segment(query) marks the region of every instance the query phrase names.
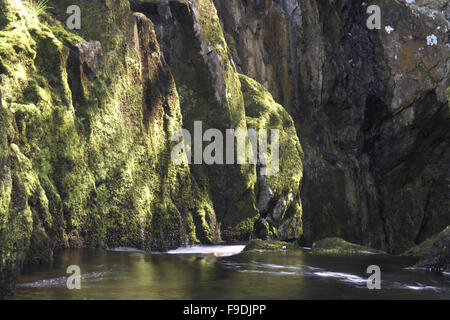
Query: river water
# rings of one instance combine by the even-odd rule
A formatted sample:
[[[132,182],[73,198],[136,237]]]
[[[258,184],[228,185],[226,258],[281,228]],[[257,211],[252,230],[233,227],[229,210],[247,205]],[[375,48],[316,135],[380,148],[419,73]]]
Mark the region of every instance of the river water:
[[[55,253],[53,263],[48,265],[29,267],[24,270],[16,289],[16,299],[422,299],[450,299],[450,275],[430,273],[409,268],[414,263],[414,259],[389,256],[327,257],[310,255],[308,250],[298,251],[251,253],[239,253],[244,246],[204,247],[182,248],[167,253],[151,254],[128,248],[119,248],[108,250],[74,249]],[[81,271],[81,290],[68,290],[66,269],[70,265],[78,265]],[[381,290],[368,290],[366,281],[370,275],[365,272],[370,265],[378,265],[381,269]]]

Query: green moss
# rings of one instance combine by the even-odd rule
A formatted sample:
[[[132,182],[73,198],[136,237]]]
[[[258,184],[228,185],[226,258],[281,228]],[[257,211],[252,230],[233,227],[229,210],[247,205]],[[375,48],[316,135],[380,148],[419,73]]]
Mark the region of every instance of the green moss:
[[[261,129],[271,130],[278,129],[280,133],[280,167],[282,170],[277,174],[267,176],[269,185],[280,193],[297,192],[303,173],[302,161],[304,154],[297,136],[293,120],[287,111],[280,105],[275,102],[271,94],[260,84],[254,80],[244,75],[239,75],[242,85],[242,89],[244,96],[248,127],[254,128],[257,132]],[[268,139],[268,149],[270,150],[271,146],[270,139]]]
[[[239,55],[237,49],[237,45],[235,39],[228,33],[224,31],[224,37],[226,41],[228,47],[230,51],[233,58],[233,61],[238,65],[240,65],[241,62],[240,61]]]
[[[331,255],[344,256],[359,255],[382,254],[386,254],[385,252],[373,249],[369,247],[359,245],[348,242],[340,238],[328,238],[318,241],[313,244],[311,254],[320,255]]]
[[[0,180],[3,186],[0,196],[3,209],[0,213],[1,217],[0,235],[3,244],[0,249],[3,259],[0,268],[6,272],[18,270],[27,256],[30,262],[48,261],[51,257],[50,242],[46,231],[55,231],[57,216],[53,217],[49,210],[49,202],[45,191],[41,185],[41,173],[35,161],[41,156],[40,143],[46,139],[45,133],[46,121],[51,114],[50,104],[56,100],[60,103],[67,103],[68,91],[67,81],[63,72],[64,64],[54,68],[56,73],[61,72],[57,78],[44,78],[38,75],[42,66],[40,53],[56,59],[52,63],[60,61],[61,45],[36,18],[29,14],[20,1],[14,1],[4,8],[5,26],[0,32],[0,68],[4,73],[1,85],[1,111],[4,124],[1,129],[8,137],[3,149],[7,157],[3,163],[4,171],[0,173]],[[55,80],[54,87],[50,89],[51,80]],[[17,214],[20,219],[14,218]]]
[[[170,66],[175,78],[180,99],[180,104],[183,117],[183,127],[188,129],[192,134],[195,121],[202,121],[204,133],[208,128],[215,128],[221,130],[225,137],[225,130],[231,128],[239,128],[246,129],[245,112],[240,81],[229,57],[229,52],[216,11],[211,1],[203,0],[191,4],[171,2],[171,8],[175,19],[179,18],[180,30],[166,30],[167,34],[177,36],[182,33],[177,46],[179,51],[174,50]],[[246,165],[215,165],[211,166],[201,165],[192,165],[191,169],[200,190],[208,194],[208,198],[214,203],[214,220],[221,221],[221,234],[224,240],[248,239],[252,229],[251,223],[243,223],[254,219],[258,214],[254,202],[254,187],[256,180],[256,171],[254,166]],[[202,224],[203,218],[194,211],[193,216],[197,226]],[[199,239],[204,239],[205,235],[199,235]]]
[[[278,241],[264,241],[260,239],[254,239],[249,242],[244,249],[244,252],[248,252],[248,251],[252,252],[269,251],[279,251],[293,250],[297,250],[301,249],[295,244],[286,242]]]
[[[2,75],[0,95],[0,141],[2,149],[8,152],[0,154],[0,241],[2,283],[14,283],[14,276],[24,262],[41,263],[50,260],[54,249],[83,246],[133,246],[157,251],[193,243],[218,241],[220,235],[209,195],[192,183],[189,168],[175,166],[170,160],[170,152],[173,146],[170,137],[183,123],[174,81],[163,63],[151,21],[133,16],[126,0],[109,3],[108,12],[86,22],[78,35],[65,30],[52,16],[44,15],[40,21],[23,7],[21,1],[12,1],[2,12],[2,28],[0,32],[0,71]],[[68,1],[51,1],[53,17],[64,16]],[[106,3],[84,1],[82,11],[92,13],[104,10]],[[145,94],[151,86],[152,97],[147,101]],[[138,35],[130,40],[130,34],[134,34],[138,24]],[[95,43],[88,43],[82,38],[100,41]],[[143,60],[149,69],[141,69]]]
[[[403,253],[401,254],[404,256],[418,257],[422,258],[425,257],[431,253],[432,251],[433,246],[437,243],[444,240],[445,238],[449,238],[450,236],[450,226],[446,227],[442,232],[437,234],[418,245],[411,248]]]
[[[194,120],[203,120],[205,130],[209,128],[270,128],[281,129],[282,172],[267,179],[269,184],[279,197],[288,201],[281,220],[266,226],[269,235],[280,238],[298,238],[301,233],[301,210],[298,193],[301,176],[301,148],[290,117],[258,83],[237,74],[214,6],[210,0],[170,3],[182,11],[184,39],[182,57],[172,59],[174,79],[164,62],[152,23],[142,15],[132,13],[127,0],[107,1],[86,1],[79,4],[83,13],[83,29],[69,32],[64,27],[67,6],[73,3],[69,0],[55,0],[48,2],[52,8],[38,17],[19,0],[9,0],[0,14],[0,147],[7,152],[0,153],[0,260],[1,283],[11,283],[23,263],[41,263],[51,260],[53,250],[81,246],[98,247],[131,246],[158,251],[195,243],[216,243],[224,240],[249,240],[255,224],[261,215],[255,204],[257,182],[256,166],[174,166],[169,155],[175,143],[169,140],[173,133],[183,127],[192,129]]]
[[[278,164],[280,170],[275,174],[266,176],[267,184],[275,194],[275,200],[280,201],[285,204],[278,219],[269,219],[270,226],[277,230],[272,234],[283,239],[297,239],[303,234],[301,218],[302,212],[299,197],[299,190],[303,172],[302,162],[304,155],[291,117],[285,109],[274,101],[272,95],[260,84],[254,80],[244,75],[239,75],[242,87],[245,104],[247,126],[256,130],[259,137],[259,129],[274,130],[279,130],[279,156],[280,160]],[[270,136],[268,136],[268,149],[270,153],[272,147]],[[267,213],[261,212],[262,216],[265,217]],[[267,168],[270,169],[270,162]]]

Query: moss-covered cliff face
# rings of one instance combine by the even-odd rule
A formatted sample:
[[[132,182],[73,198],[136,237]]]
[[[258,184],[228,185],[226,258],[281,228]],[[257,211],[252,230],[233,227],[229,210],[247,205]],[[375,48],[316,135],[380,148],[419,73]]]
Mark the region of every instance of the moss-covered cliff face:
[[[227,240],[247,240],[252,236],[281,238],[285,240],[298,239],[302,233],[299,187],[302,176],[302,152],[291,117],[273,99],[264,87],[237,73],[234,60],[215,7],[210,0],[199,1],[134,1],[133,9],[147,15],[155,24],[158,38],[177,85],[183,117],[183,127],[194,133],[194,121],[202,121],[203,131],[212,128],[220,130],[226,136],[225,129],[279,129],[281,133],[280,144],[281,172],[266,178],[260,174],[264,166],[260,163],[244,165],[192,165],[191,170],[202,190],[206,190],[213,201],[217,220],[221,223],[222,239]],[[273,213],[278,218],[269,223],[266,218]],[[260,102],[259,109],[254,106]]]
[[[303,206],[304,241],[309,244],[327,237],[341,237],[349,241],[385,250],[391,253],[399,253],[441,231],[450,223],[449,182],[450,177],[449,120],[448,99],[445,92],[450,84],[450,46],[448,37],[450,10],[448,1],[435,0],[406,2],[407,1],[292,0],[242,1],[236,0],[214,0],[228,40],[236,46],[232,53],[238,69],[263,84],[279,103],[283,104],[292,115],[305,152],[304,173],[301,195]],[[381,30],[369,30],[366,26],[368,4],[378,4],[381,9]]]
[[[254,80],[244,75],[240,75],[248,126],[256,130],[264,129],[279,130],[280,157],[278,165],[282,169],[275,175],[263,175],[261,167],[257,168],[258,179],[256,184],[257,196],[256,203],[260,216],[255,226],[254,233],[258,238],[265,239],[296,240],[303,235],[302,212],[299,188],[303,172],[302,162],[303,152],[297,136],[292,118],[283,107],[275,102],[271,94],[260,84]]]
[[[0,38],[2,82],[1,86],[2,138],[1,238],[2,268],[15,269],[26,259],[29,263],[39,263],[51,259],[52,250],[76,246],[113,246],[124,245],[141,247],[151,250],[161,250],[199,241],[197,237],[217,228],[213,220],[207,227],[194,222],[201,211],[209,208],[213,205],[191,182],[189,168],[176,167],[170,160],[170,134],[181,127],[181,116],[175,84],[161,57],[151,22],[144,17],[132,14],[126,2],[113,2],[108,9],[101,1],[90,4],[92,12],[109,9],[107,14],[99,15],[92,26],[86,26],[82,35],[90,40],[97,39],[101,42],[87,42],[67,32],[49,16],[35,17],[25,3],[18,1],[2,1],[2,11],[4,24]],[[151,100],[145,100],[151,86]]]
[[[216,243],[222,240],[246,240],[253,236],[291,240],[302,236],[301,209],[299,190],[302,173],[302,152],[291,117],[260,84],[237,73],[214,6],[210,0],[152,3],[145,6],[134,1],[116,0],[83,1],[78,4],[82,11],[82,28],[71,32],[65,29],[66,11],[73,1],[60,0],[50,1],[48,12],[38,13],[27,0],[0,0],[0,297],[12,297],[18,272],[24,263],[42,263],[50,260],[54,250],[72,247],[102,247],[129,246],[158,251],[195,243]],[[177,165],[171,159],[171,151],[177,143],[170,138],[181,127],[192,131],[194,121],[203,121],[204,130],[214,128],[221,130],[254,127],[280,130],[280,172],[266,179],[259,174],[264,165]]]
[[[223,0],[96,0],[92,1],[50,0],[48,10],[38,10],[32,0],[0,0],[0,297],[12,297],[15,280],[23,264],[49,262],[54,250],[72,247],[98,247],[133,246],[153,252],[195,243],[218,243],[222,241],[243,241],[255,238],[287,241],[301,239],[306,245],[331,236],[392,253],[401,253],[439,232],[450,224],[449,206],[450,156],[449,146],[450,46],[448,38],[450,7],[446,1],[370,1],[382,7],[382,30],[367,29],[367,0],[275,0],[253,1]],[[227,129],[252,131],[265,141],[258,129],[279,130],[279,171],[272,175],[262,174],[272,165],[265,163],[269,152],[247,164],[177,164],[170,158],[179,141],[171,141],[174,133],[186,128],[194,139],[196,122],[201,122],[203,133],[212,128],[226,137]],[[70,31],[66,29],[67,8],[75,3],[81,8],[81,29]],[[273,152],[273,143],[268,135],[268,151]],[[200,153],[212,142],[204,140]]]
[[[225,130],[230,128],[246,130],[245,108],[239,78],[233,66],[215,9],[211,1],[195,1],[191,3],[180,1],[171,1],[167,3],[153,4],[144,4],[138,9],[148,15],[155,22],[164,53],[176,81],[180,99],[184,127],[190,131],[193,137],[195,121],[201,121],[203,132],[212,128],[220,130],[225,138]],[[222,236],[227,240],[238,239],[243,240],[248,239],[252,231],[254,222],[258,215],[257,209],[254,205],[256,175],[254,165],[217,165],[207,166],[200,164],[193,164],[192,170],[200,187],[210,195],[215,205],[215,212],[222,225]],[[204,143],[203,148],[208,144]]]

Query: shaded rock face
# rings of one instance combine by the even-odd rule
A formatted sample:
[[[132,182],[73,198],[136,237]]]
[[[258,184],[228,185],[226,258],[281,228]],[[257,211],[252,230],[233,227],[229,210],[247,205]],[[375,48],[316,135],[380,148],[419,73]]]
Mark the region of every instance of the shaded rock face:
[[[283,107],[275,102],[269,92],[257,82],[237,72],[213,4],[210,0],[153,2],[143,7],[138,2],[102,0],[80,2],[83,17],[81,30],[70,32],[64,28],[67,7],[73,4],[70,0],[50,1],[51,10],[37,17],[27,2],[19,0],[0,0],[0,297],[13,297],[16,276],[24,263],[44,263],[52,259],[53,250],[74,247],[103,247],[130,246],[152,251],[160,251],[191,244],[243,240],[260,235],[258,226],[263,222],[267,238],[298,240],[302,234],[300,191],[303,152],[291,117]],[[183,127],[193,132],[193,121],[203,121],[203,129],[216,128],[223,132],[230,128],[278,129],[280,133],[280,172],[267,178],[261,174],[266,165],[260,160],[254,165],[176,165],[171,159],[171,152],[178,141],[172,141],[172,135]]]
[[[434,271],[445,272],[450,270],[450,226],[449,226],[440,233],[425,241],[419,245],[414,247],[402,254],[405,256],[409,256],[421,258],[415,266],[419,268],[425,268]]]
[[[449,108],[446,90],[449,86],[449,10],[447,1],[415,1],[412,5],[404,2],[380,1],[382,24],[381,30],[370,30],[366,27],[367,5],[362,1],[302,1],[290,0],[244,1],[214,0],[228,38],[235,48],[233,52],[238,69],[264,84],[278,102],[284,105],[293,116],[305,153],[304,176],[301,193],[303,207],[304,241],[309,244],[326,237],[338,236],[350,241],[385,250],[392,253],[399,253],[440,231],[450,222],[449,205],[450,154],[449,149]]]

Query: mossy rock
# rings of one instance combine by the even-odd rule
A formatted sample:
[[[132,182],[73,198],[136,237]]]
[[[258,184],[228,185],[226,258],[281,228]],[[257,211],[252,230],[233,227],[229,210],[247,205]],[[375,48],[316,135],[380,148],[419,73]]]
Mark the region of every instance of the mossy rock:
[[[331,255],[344,256],[361,255],[386,254],[385,252],[378,250],[373,249],[369,247],[356,244],[348,242],[341,238],[328,238],[318,241],[313,244],[311,254],[318,255]]]
[[[297,245],[292,243],[280,241],[266,241],[259,239],[254,239],[249,242],[246,246],[243,251],[245,252],[249,252],[272,251],[279,251],[294,250],[298,250],[301,248]]]
[[[438,234],[418,245],[408,250],[401,255],[404,256],[415,257],[420,258],[418,263],[414,266],[416,267],[429,269],[435,271],[450,271],[450,225],[439,234]]]
[[[23,1],[0,1],[0,275],[0,297],[13,297],[13,291],[2,287],[13,288],[16,277],[24,263],[43,263],[51,260],[53,250],[79,246],[100,247],[129,246],[158,251],[201,242],[216,242],[220,237],[212,203],[208,195],[192,181],[189,167],[176,166],[170,159],[172,133],[183,127],[176,85],[162,56],[151,21],[142,15],[133,15],[127,0],[83,2],[79,4],[84,13],[96,15],[96,19],[84,19],[82,30],[70,32],[64,29],[66,11],[70,1],[50,1],[50,11],[36,18]]]
[[[259,130],[279,130],[279,162],[274,161],[280,170],[273,170],[274,163],[267,162],[267,168],[261,163],[258,167],[258,181],[257,185],[258,195],[257,206],[260,212],[261,218],[256,222],[254,236],[264,239],[269,238],[287,241],[299,239],[303,233],[301,200],[299,195],[300,185],[303,175],[303,164],[304,154],[291,116],[280,104],[276,103],[271,95],[262,84],[240,73],[240,78],[245,105],[247,126],[256,131],[258,138],[260,138]],[[263,176],[261,170],[273,171],[270,174]],[[273,152],[269,137],[266,146]]]

